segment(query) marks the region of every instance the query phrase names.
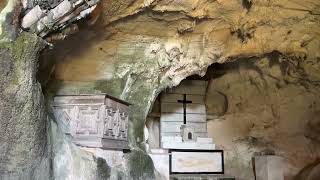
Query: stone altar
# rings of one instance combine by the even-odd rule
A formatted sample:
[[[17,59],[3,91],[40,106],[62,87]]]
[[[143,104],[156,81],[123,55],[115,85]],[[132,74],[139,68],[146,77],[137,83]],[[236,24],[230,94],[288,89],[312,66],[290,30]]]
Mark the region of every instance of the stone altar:
[[[150,157],[154,160],[154,168],[167,180],[178,177],[176,175],[181,175],[188,174],[188,176],[194,175],[195,179],[206,174],[223,174],[223,150],[215,150],[215,144],[213,144],[213,140],[207,136],[207,131],[206,108],[204,103],[204,99],[206,91],[207,81],[185,80],[179,86],[169,89],[162,93],[159,100],[160,106],[160,149],[151,149],[149,153]],[[209,175],[214,179],[220,179],[213,175]]]
[[[188,80],[184,80],[179,86],[173,88],[162,94],[160,99],[161,107],[160,125],[161,147],[165,149],[196,149],[211,150],[215,149],[215,145],[213,144],[212,139],[207,137],[207,132],[206,109],[204,102],[205,93],[206,93],[207,81]]]
[[[78,95],[58,96],[54,97],[53,106],[54,115],[57,122],[64,132],[67,135],[71,136],[72,140],[75,144],[87,147],[96,147],[108,149],[128,149],[128,137],[127,139],[128,132],[129,110],[129,103],[105,94],[99,95]]]

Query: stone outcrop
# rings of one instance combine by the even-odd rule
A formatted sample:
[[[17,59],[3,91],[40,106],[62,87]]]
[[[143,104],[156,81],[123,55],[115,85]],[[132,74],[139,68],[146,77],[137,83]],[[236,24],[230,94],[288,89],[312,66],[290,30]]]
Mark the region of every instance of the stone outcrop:
[[[49,167],[47,160],[48,155],[47,146],[47,127],[46,129],[47,120],[45,114],[44,99],[41,90],[41,85],[36,81],[37,63],[37,54],[44,46],[43,42],[35,36],[23,33],[12,43],[1,43],[0,70],[1,79],[0,80],[0,133],[0,179],[38,179],[42,175],[45,177],[49,175],[48,171]],[[43,172],[36,170],[40,165],[44,169]]]
[[[252,179],[252,172],[251,157],[256,153],[267,150],[272,150],[277,155],[284,157],[286,166],[285,175],[289,178],[293,178],[298,172],[302,168],[312,162],[319,156],[320,148],[316,135],[318,131],[319,116],[317,114],[319,107],[320,100],[319,93],[319,79],[310,81],[309,76],[304,76],[304,62],[300,62],[299,65],[295,66],[290,71],[287,71],[287,62],[282,59],[293,60],[289,57],[275,52],[262,58],[253,58],[220,65],[216,64],[208,70],[208,75],[211,71],[213,77],[208,88],[207,102],[215,101],[216,97],[217,96],[209,96],[214,92],[221,92],[227,101],[228,107],[223,115],[216,107],[225,106],[225,102],[216,101],[220,103],[213,107],[207,106],[209,112],[216,114],[216,117],[209,121],[209,133],[216,140],[217,144],[224,148],[229,154],[226,161],[226,168],[228,173],[235,174],[244,179]]]
[[[262,58],[274,53],[282,55],[279,62],[271,59],[258,61],[262,63],[242,70],[249,86],[256,95],[257,100],[243,102],[244,98],[235,97],[234,101],[226,96],[228,104],[217,108],[219,116],[229,112],[245,112],[250,109],[264,113],[265,120],[261,123],[258,118],[246,125],[256,124],[248,133],[255,143],[255,137],[264,142],[273,138],[271,131],[278,127],[283,130],[275,131],[288,134],[302,133],[297,127],[305,123],[304,117],[311,111],[293,111],[309,105],[315,99],[319,98],[316,93],[320,76],[319,71],[319,10],[320,4],[315,0],[309,0],[302,3],[288,0],[254,1],[222,0],[210,1],[128,0],[115,1],[105,0],[98,5],[100,10],[92,14],[91,19],[98,19],[95,25],[89,27],[84,23],[80,24],[80,31],[64,40],[55,42],[52,50],[48,49],[42,54],[38,77],[44,88],[46,100],[49,104],[52,94],[107,93],[133,103],[131,127],[129,131],[130,143],[135,151],[128,154],[128,166],[132,170],[122,170],[130,177],[155,179],[152,162],[144,152],[143,135],[144,120],[158,93],[168,87],[178,85],[181,80],[193,74],[204,75],[208,66],[214,63],[222,63],[238,61],[252,66],[251,57]],[[14,13],[19,14],[15,1],[9,1],[8,5],[0,13],[0,41],[11,40],[18,42],[27,37],[32,40],[24,40],[22,46],[16,45],[18,52],[9,52],[6,47],[1,46],[1,72],[8,79],[1,79],[0,85],[4,89],[10,89],[9,93],[1,89],[1,103],[6,102],[0,109],[1,115],[1,125],[10,124],[10,128],[1,128],[1,144],[10,142],[7,135],[12,135],[18,139],[9,146],[0,146],[7,149],[5,157],[20,164],[15,167],[30,167],[29,164],[40,165],[40,158],[45,159],[47,143],[61,142],[52,153],[56,180],[74,177],[85,179],[100,170],[92,168],[99,164],[108,169],[106,165],[100,161],[85,157],[75,146],[75,153],[63,153],[73,145],[62,136],[55,135],[50,127],[48,132],[51,142],[46,141],[46,115],[43,107],[44,103],[39,86],[35,77],[36,71],[37,55],[41,48],[37,44],[36,37],[23,33],[15,40],[17,29],[16,22],[7,14]],[[68,171],[58,162],[63,162],[71,169],[79,163],[91,170],[85,174],[75,171]],[[313,133],[306,136],[313,140],[318,131],[317,121],[310,117],[309,127]],[[302,135],[290,140],[300,142],[295,146],[309,146]],[[1,165],[0,170],[19,172],[8,165]],[[287,105],[284,111],[289,109],[290,113],[280,111],[277,106],[282,105],[281,100]],[[17,83],[10,80],[14,71],[19,75]],[[236,79],[237,73],[231,73],[221,78]],[[274,90],[286,94],[287,99],[278,99],[278,94]],[[286,132],[289,119],[293,119],[289,126],[294,126],[293,131]],[[266,102],[260,106],[265,109],[261,112],[254,102]],[[221,85],[222,89],[216,92],[226,94],[228,89]],[[271,68],[270,74],[259,70]],[[286,101],[292,96],[296,97],[292,103]],[[282,74],[289,75],[277,81]],[[280,65],[272,66],[268,63],[279,63]],[[313,105],[314,113],[319,106]],[[235,83],[241,89],[243,84]],[[281,144],[275,144],[281,150]],[[23,61],[17,61],[13,59],[23,59]],[[296,113],[298,117],[291,117]],[[15,65],[16,69],[10,69]],[[54,123],[52,118],[49,122]],[[220,97],[222,103],[224,98]]]

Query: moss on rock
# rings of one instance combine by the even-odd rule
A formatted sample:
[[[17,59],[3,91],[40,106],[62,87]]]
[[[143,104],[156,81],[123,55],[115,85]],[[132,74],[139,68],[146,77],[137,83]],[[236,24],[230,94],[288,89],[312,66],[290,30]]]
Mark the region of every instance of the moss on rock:
[[[151,158],[143,151],[139,149],[134,149],[132,152],[126,155],[127,157],[129,168],[129,175],[130,179],[135,180],[155,179],[154,170],[154,166]]]
[[[45,176],[49,177],[49,170],[45,164],[50,162],[47,161],[46,140],[46,124],[45,111],[43,102],[43,98],[40,85],[38,84],[35,76],[37,69],[37,59],[38,53],[44,46],[43,42],[37,37],[27,33],[21,33],[19,37],[13,42],[1,42],[0,45],[0,60],[1,61],[0,68],[0,100],[1,104],[0,115],[0,131],[1,143],[4,148],[0,149],[0,179],[18,179],[23,177],[23,179],[36,179],[40,177],[33,172],[42,172]]]
[[[109,167],[104,159],[100,158],[98,158],[97,161],[97,171],[99,180],[108,180],[110,177],[111,171],[110,167]]]

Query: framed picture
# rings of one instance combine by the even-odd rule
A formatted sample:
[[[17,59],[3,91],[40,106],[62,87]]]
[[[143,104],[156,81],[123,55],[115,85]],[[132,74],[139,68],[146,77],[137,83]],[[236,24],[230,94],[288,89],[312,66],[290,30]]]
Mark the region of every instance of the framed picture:
[[[170,149],[169,152],[170,153],[169,158],[169,168],[170,174],[224,174],[224,159],[223,150],[204,150],[184,149]]]

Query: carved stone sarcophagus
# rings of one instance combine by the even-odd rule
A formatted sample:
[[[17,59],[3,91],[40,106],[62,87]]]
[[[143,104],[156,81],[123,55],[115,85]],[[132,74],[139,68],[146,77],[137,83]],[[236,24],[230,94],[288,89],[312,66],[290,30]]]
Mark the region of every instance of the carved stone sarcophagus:
[[[128,131],[129,109],[130,104],[126,102],[108,95],[103,94],[101,95],[82,95],[60,96],[56,96],[54,99],[53,108],[55,117],[59,125],[67,135],[71,136],[74,143],[78,145],[89,147],[97,147],[109,149],[128,149],[128,137],[127,139]]]

